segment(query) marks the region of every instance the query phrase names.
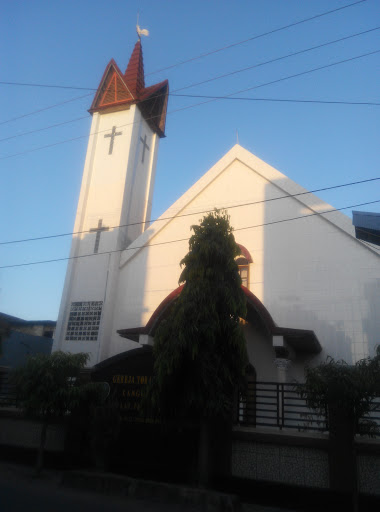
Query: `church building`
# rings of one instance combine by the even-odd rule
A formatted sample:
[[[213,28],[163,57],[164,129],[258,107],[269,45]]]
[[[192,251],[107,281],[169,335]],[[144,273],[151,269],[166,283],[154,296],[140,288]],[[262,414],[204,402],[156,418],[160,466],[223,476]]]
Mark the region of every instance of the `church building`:
[[[353,362],[373,354],[380,330],[380,256],[376,250],[357,239],[350,219],[239,145],[235,145],[157,220],[149,225],[160,137],[164,137],[169,88],[167,81],[149,86],[145,85],[142,48],[138,39],[124,74],[112,59],[107,66],[90,109],[92,122],[67,272],[54,342],[53,350],[90,353],[90,367],[134,348],[153,345],[156,329],[181,291],[178,281],[181,270],[179,262],[187,252],[191,225],[198,224],[204,213],[218,207],[227,209],[241,253],[237,260],[247,301],[248,312],[244,327],[249,357],[259,380],[284,382],[303,378],[305,365],[318,363],[328,356]]]

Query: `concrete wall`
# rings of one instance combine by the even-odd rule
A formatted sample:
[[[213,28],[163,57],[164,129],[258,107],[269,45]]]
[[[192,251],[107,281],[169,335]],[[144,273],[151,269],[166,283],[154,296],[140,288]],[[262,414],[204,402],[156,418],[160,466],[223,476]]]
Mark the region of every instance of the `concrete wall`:
[[[37,449],[40,443],[41,427],[41,423],[35,421],[17,418],[0,417],[0,445],[26,448],[31,449]],[[54,424],[48,426],[45,450],[53,452],[60,452],[64,451],[65,432],[64,426],[59,424]]]
[[[329,474],[328,455],[326,450],[310,446],[292,446],[288,439],[284,445],[278,438],[276,443],[273,436],[268,436],[268,442],[242,440],[234,439],[232,447],[232,476],[241,478],[265,481],[310,487],[323,488],[329,488]]]
[[[232,476],[245,479],[280,483],[304,487],[326,489],[330,488],[329,477],[329,442],[327,434],[312,434],[281,431],[236,427],[233,432],[232,453]],[[380,496],[380,440],[374,439],[363,440],[358,437],[356,444],[358,480],[358,488],[360,493],[376,496]]]
[[[321,212],[332,208],[311,194],[274,201],[267,200],[304,191],[301,187],[239,146],[235,147],[207,173],[163,215],[163,219],[175,214],[180,215],[172,220],[158,220],[122,254],[120,273],[111,342],[109,347],[108,356],[127,349],[129,344],[117,335],[116,330],[144,326],[161,301],[177,286],[181,269],[179,263],[188,250],[186,238],[191,235],[190,226],[200,221],[201,211],[247,203],[256,203],[229,210],[236,240],[247,248],[253,259],[250,270],[250,289],[263,303],[279,326],[314,330],[323,348],[322,354],[312,362],[324,360],[327,355],[344,359],[349,363],[373,354],[380,325],[380,318],[376,312],[380,302],[380,256],[356,239],[350,219],[339,212],[327,215],[314,215],[305,219],[271,224],[284,219]],[[302,368],[310,361],[306,358],[293,368],[295,375],[302,377]],[[139,249],[146,244],[150,246]]]

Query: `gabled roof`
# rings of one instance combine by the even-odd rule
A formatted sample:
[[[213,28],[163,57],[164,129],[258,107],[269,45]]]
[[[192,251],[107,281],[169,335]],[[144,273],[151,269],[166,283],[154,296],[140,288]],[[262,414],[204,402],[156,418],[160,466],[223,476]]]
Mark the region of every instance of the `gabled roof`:
[[[334,211],[333,207],[305,189],[283,174],[238,144],[236,144],[207,172],[165,212],[124,251],[121,256],[120,267],[124,266],[134,255],[151,242],[153,238],[171,222],[192,201],[236,160],[241,162],[250,168],[265,180],[275,185],[284,196],[292,196],[296,194],[305,194],[297,196],[296,200],[305,206],[312,213],[317,214],[332,210],[332,213],[319,216],[334,226],[368,250],[378,255],[378,252],[363,244],[356,239],[353,227],[349,218],[339,211]],[[224,205],[215,205],[220,208]]]
[[[138,105],[145,119],[153,130],[161,137],[164,137],[169,88],[167,80],[145,88],[145,82],[142,49],[140,40],[138,40],[134,48],[125,73],[123,74],[113,59],[109,63],[104,73],[90,109],[90,113],[107,110],[128,108],[132,104]]]
[[[246,297],[247,303],[247,320],[253,324],[258,323],[264,327],[267,333],[271,336],[283,336],[286,342],[298,353],[307,353],[316,354],[321,352],[322,348],[313,330],[278,327],[275,323],[272,317],[261,301],[247,288],[242,285],[241,287]],[[185,285],[181,285],[170,293],[159,305],[151,316],[145,327],[122,329],[117,331],[120,336],[138,342],[140,334],[146,334],[154,337],[157,328],[161,321],[166,317],[174,303],[181,293]]]

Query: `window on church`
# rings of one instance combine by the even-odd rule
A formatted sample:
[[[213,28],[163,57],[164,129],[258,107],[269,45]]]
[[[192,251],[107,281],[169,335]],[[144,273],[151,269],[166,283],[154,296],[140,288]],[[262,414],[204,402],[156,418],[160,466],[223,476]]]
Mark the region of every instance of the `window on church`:
[[[86,302],[73,302],[71,305],[68,323],[65,340],[70,341],[96,341],[98,337],[99,328],[102,309],[103,301],[88,301]]]
[[[249,263],[247,259],[243,257],[240,257],[236,259],[236,263],[238,264],[238,268],[240,276],[242,281],[242,285],[248,288],[249,286]]]

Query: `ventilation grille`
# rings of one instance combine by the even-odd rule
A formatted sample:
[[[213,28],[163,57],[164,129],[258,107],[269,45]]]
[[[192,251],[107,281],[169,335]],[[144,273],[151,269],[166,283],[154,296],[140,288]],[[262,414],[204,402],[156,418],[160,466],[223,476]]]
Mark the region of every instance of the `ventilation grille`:
[[[100,103],[100,106],[104,106],[127,100],[129,99],[133,99],[131,95],[123,83],[118,75],[115,72],[109,81]]]

